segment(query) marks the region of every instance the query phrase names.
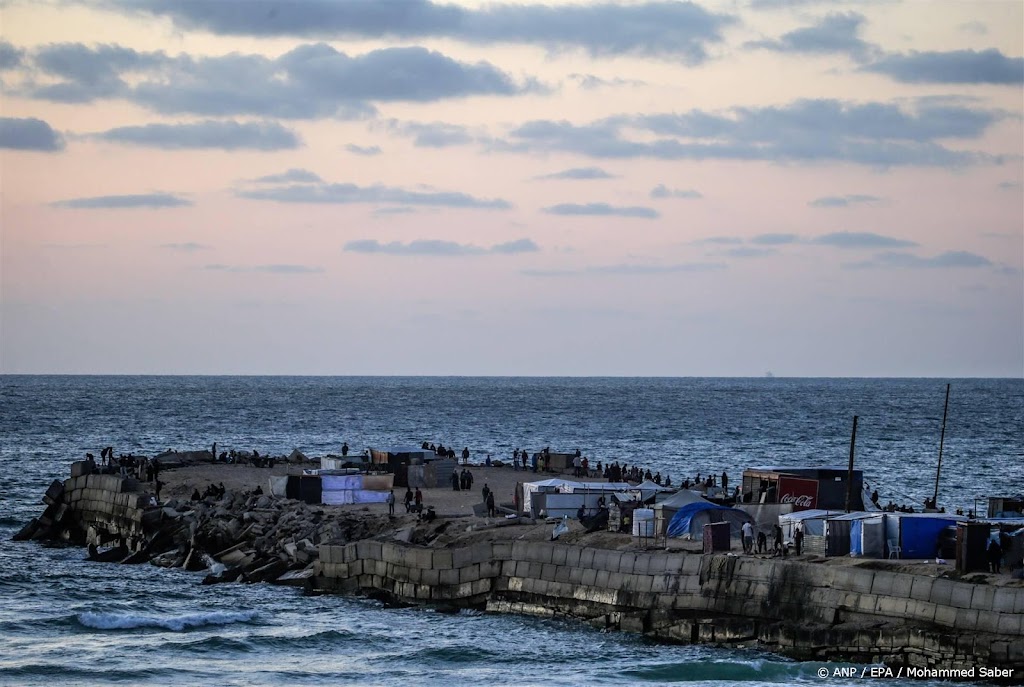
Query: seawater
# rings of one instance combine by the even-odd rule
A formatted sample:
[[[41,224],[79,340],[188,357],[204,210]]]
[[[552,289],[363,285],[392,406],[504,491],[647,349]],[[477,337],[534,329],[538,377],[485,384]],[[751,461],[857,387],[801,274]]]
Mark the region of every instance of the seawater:
[[[514,448],[580,450],[595,460],[637,463],[674,478],[727,471],[736,479],[745,466],[846,465],[853,415],[859,416],[855,464],[885,500],[919,504],[934,488],[946,380],[837,379],[436,378],[4,376],[0,378],[0,537],[6,539],[43,508],[38,500],[51,479],[66,477],[70,461],[106,446],[139,454],[217,446],[280,454],[299,448],[313,457],[338,451],[343,440],[355,448],[434,441],[507,460]],[[304,597],[294,590],[260,585],[200,586],[198,573],[84,562],[84,551],[7,543],[0,550],[0,684],[298,685],[654,685],[681,682],[706,683],[855,684],[859,680],[819,679],[821,664],[796,662],[756,651],[655,644],[631,634],[600,632],[579,623],[480,613],[440,614],[427,609],[386,609],[372,601],[334,596]],[[939,501],[949,509],[974,507],[977,498],[1020,492],[1024,480],[1024,380],[952,380]]]

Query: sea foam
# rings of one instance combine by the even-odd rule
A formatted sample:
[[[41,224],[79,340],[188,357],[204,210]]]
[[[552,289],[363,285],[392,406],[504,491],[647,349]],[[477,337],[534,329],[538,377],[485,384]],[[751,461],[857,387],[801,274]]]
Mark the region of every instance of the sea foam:
[[[96,629],[107,630],[146,628],[156,628],[177,631],[211,625],[223,625],[251,621],[257,616],[257,612],[253,610],[235,612],[215,611],[174,616],[155,616],[127,613],[82,613],[77,616],[78,622],[84,626]]]

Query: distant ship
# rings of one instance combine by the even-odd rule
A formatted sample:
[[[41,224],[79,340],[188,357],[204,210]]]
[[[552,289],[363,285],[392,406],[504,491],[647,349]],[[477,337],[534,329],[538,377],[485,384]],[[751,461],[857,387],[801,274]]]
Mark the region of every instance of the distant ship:
[[[769,378],[770,379],[775,377],[775,376],[771,371],[767,371],[764,376],[765,378]]]

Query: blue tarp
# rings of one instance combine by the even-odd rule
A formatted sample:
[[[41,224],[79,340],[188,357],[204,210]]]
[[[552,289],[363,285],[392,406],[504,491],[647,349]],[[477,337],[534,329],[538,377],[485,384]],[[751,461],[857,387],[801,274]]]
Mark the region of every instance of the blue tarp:
[[[859,556],[863,555],[862,544],[863,528],[863,524],[862,520],[853,520],[851,527],[851,534],[850,539],[851,547],[850,556]]]
[[[680,537],[691,534],[691,526],[693,517],[698,514],[706,511],[715,510],[723,510],[730,511],[735,510],[727,507],[708,502],[694,502],[682,506],[675,514],[669,523],[667,531],[667,535],[671,537]]]
[[[901,517],[900,522],[900,545],[902,549],[901,557],[905,559],[922,559],[935,558],[938,546],[940,532],[947,527],[957,524],[957,518],[916,517]]]

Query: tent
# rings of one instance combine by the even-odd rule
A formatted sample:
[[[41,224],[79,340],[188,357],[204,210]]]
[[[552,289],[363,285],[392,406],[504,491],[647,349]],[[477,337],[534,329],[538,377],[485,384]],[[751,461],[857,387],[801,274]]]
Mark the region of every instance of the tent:
[[[824,523],[828,517],[846,514],[842,511],[813,509],[779,515],[779,523],[782,528],[784,543],[793,543],[795,528],[798,524],[803,528],[804,536],[817,536],[824,537],[825,533]]]
[[[729,522],[732,536],[740,536],[740,529],[745,522],[753,523],[752,519],[746,512],[712,503],[701,499],[680,506],[668,523],[667,536],[698,540],[703,538],[703,525],[718,522]]]
[[[876,512],[852,512],[828,518],[825,522],[826,555],[848,555],[858,557],[885,558],[885,540],[884,515]]]
[[[966,517],[947,514],[919,513],[897,513],[886,513],[885,523],[886,537],[889,546],[897,545],[901,547],[900,558],[909,559],[923,559],[936,558],[940,534],[946,527],[955,526],[958,522],[967,521]]]
[[[646,500],[660,493],[674,492],[675,489],[662,486],[650,480],[646,480],[638,485],[630,488],[641,492],[641,500],[647,501]]]
[[[577,484],[568,480],[555,478],[534,482],[528,482],[522,483],[522,511],[535,516],[533,505],[533,495],[540,493],[545,493],[560,492],[563,485],[570,484]]]

